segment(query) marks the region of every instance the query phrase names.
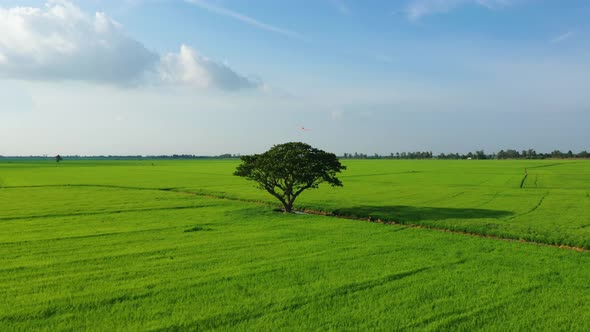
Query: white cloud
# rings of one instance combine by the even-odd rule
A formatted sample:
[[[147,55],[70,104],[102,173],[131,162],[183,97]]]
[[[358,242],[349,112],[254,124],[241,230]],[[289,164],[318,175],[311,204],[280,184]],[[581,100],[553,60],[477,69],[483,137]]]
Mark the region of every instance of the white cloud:
[[[163,57],[159,69],[160,76],[163,82],[174,84],[186,85],[198,88],[218,88],[224,90],[235,90],[262,86],[261,82],[256,81],[245,77],[238,74],[226,65],[218,63],[200,55],[193,49],[185,45],[182,45],[179,53],[170,53]]]
[[[562,34],[551,39],[551,42],[554,43],[559,43],[564,41],[572,37],[575,33],[574,31],[569,31]]]
[[[24,7],[0,8],[0,53],[2,57],[0,64],[0,76],[23,79],[64,79],[127,83],[139,79],[146,69],[158,62],[158,55],[148,50],[140,43],[124,34],[122,26],[102,13],[97,13],[93,16],[87,15],[69,1],[49,1],[43,8]]]
[[[225,16],[244,23],[261,29],[280,34],[286,36],[303,40],[303,37],[299,34],[295,32],[282,28],[266,23],[260,21],[244,14],[234,11],[228,9],[217,5],[215,5],[203,0],[185,0],[185,2],[192,4],[211,12],[220,15]]]
[[[331,0],[332,5],[342,14],[344,15],[348,15],[352,12],[349,6],[342,0]]]
[[[162,57],[146,48],[142,43],[126,35],[122,25],[108,17],[105,13],[87,14],[67,0],[51,0],[42,8],[26,7],[0,8],[0,78],[12,78],[24,80],[72,80],[118,84],[141,84],[145,83],[183,85],[187,85],[194,88],[217,88],[223,90],[235,90],[262,86],[262,82],[241,76],[227,66],[216,62],[200,55],[188,46],[182,45],[179,53],[171,53]]]
[[[511,4],[517,0],[411,0],[405,9],[405,13],[410,20],[418,20],[425,16],[436,14],[445,13],[464,5],[477,5],[492,9],[503,7]]]
[[[159,69],[160,76],[163,82],[174,84],[186,85],[198,88],[218,88],[224,90],[235,90],[258,87],[262,86],[261,82],[242,76],[223,64],[211,60],[198,54],[197,51],[185,45],[181,45],[179,53],[170,53],[162,58]]]
[[[178,53],[169,53],[162,57],[155,71],[158,75],[158,82],[175,86],[186,86],[198,89],[216,89],[230,91],[258,88],[260,91],[264,92],[268,89],[268,85],[258,78],[248,77],[242,75],[236,72],[225,63],[218,62],[199,54],[197,50],[183,44]]]

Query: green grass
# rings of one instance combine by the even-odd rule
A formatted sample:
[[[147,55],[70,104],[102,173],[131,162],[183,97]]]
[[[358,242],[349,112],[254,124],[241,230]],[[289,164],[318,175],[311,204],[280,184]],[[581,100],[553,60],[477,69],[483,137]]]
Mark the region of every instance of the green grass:
[[[359,217],[371,217],[403,223],[554,244],[590,248],[590,160],[492,161],[444,161],[346,160],[348,170],[341,176],[345,187],[335,189],[328,187],[306,192],[295,203],[296,207]],[[278,204],[270,195],[255,188],[252,183],[231,175],[238,161],[227,160],[183,161],[66,161],[59,165],[51,161],[22,162],[14,160],[10,163],[0,160],[0,183],[7,187],[76,184],[145,188],[162,188],[188,191],[242,200],[263,201],[273,204]],[[520,185],[525,174],[528,168],[528,176],[521,189]]]
[[[242,179],[230,176],[235,161],[152,161],[91,162],[25,163],[0,161],[0,296],[0,330],[278,330],[374,329],[475,330],[539,330],[586,331],[590,329],[590,253],[415,228],[309,215],[289,215],[273,212],[273,206],[193,195],[187,192],[207,193],[226,197],[273,202]],[[333,211],[389,217],[412,223],[447,228],[469,227],[483,233],[538,234],[582,243],[588,239],[588,195],[589,162],[573,162],[547,167],[532,168],[557,162],[346,161],[350,169],[343,177],[344,189],[325,188],[304,194],[299,206]],[[524,187],[519,187],[526,167],[530,173]]]

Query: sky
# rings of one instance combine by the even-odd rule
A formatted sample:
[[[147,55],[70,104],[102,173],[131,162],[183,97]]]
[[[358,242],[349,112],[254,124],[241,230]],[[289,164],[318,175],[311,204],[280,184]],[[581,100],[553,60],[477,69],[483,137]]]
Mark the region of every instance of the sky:
[[[261,153],[276,144],[299,140],[333,153],[388,153],[405,151],[462,152],[481,150],[493,152],[509,148],[549,152],[556,149],[577,151],[590,150],[590,2],[586,0],[356,0],[63,0],[21,1],[0,0],[0,155],[134,155],[191,154],[204,155]]]

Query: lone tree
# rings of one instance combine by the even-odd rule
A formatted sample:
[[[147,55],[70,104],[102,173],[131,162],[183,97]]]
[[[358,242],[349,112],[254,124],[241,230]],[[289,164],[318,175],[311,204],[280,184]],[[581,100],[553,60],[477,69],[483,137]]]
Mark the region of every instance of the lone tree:
[[[334,187],[343,185],[336,175],[347,168],[339,162],[335,154],[326,152],[301,142],[292,142],[274,146],[264,153],[241,157],[242,162],[237,168],[234,175],[243,177],[258,183],[258,187],[265,190],[275,197],[283,204],[285,212],[291,212],[295,199],[305,190],[319,187],[319,183],[326,182]]]
[[[55,157],[55,161],[58,163],[60,163],[63,159],[64,158],[59,155],[58,155],[56,156]]]

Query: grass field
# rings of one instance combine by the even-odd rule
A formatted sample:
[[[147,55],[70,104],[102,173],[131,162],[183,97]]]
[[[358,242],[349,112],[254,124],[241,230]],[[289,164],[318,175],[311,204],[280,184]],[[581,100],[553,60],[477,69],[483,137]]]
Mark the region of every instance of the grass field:
[[[352,216],[377,218],[399,222],[538,242],[582,247],[590,249],[590,161],[583,160],[499,161],[437,161],[350,160],[345,162],[349,168],[341,177],[345,187],[335,189],[328,187],[304,193],[295,205],[301,209],[310,209]],[[252,183],[231,175],[238,161],[69,161],[58,166],[50,161],[22,163],[0,163],[0,182],[7,190],[0,195],[16,196],[15,187],[30,186],[48,186],[37,190],[42,195],[56,185],[96,185],[121,187],[170,189],[244,200],[278,203],[270,195],[255,188]],[[20,199],[10,204],[17,214],[32,201]],[[90,201],[81,210],[96,208]],[[138,204],[157,204],[141,199]],[[529,174],[525,180],[525,168]]]
[[[329,217],[275,213],[272,205],[257,204],[252,201],[276,202],[245,180],[230,175],[238,162],[234,161],[66,161],[59,165],[46,161],[0,160],[0,330],[203,330],[343,329],[512,330],[590,331],[590,253],[545,246],[394,225],[387,225]],[[543,243],[590,247],[590,161],[402,161],[345,161],[349,168],[341,178],[345,187],[305,192],[295,206],[345,215],[380,218],[405,223]]]

